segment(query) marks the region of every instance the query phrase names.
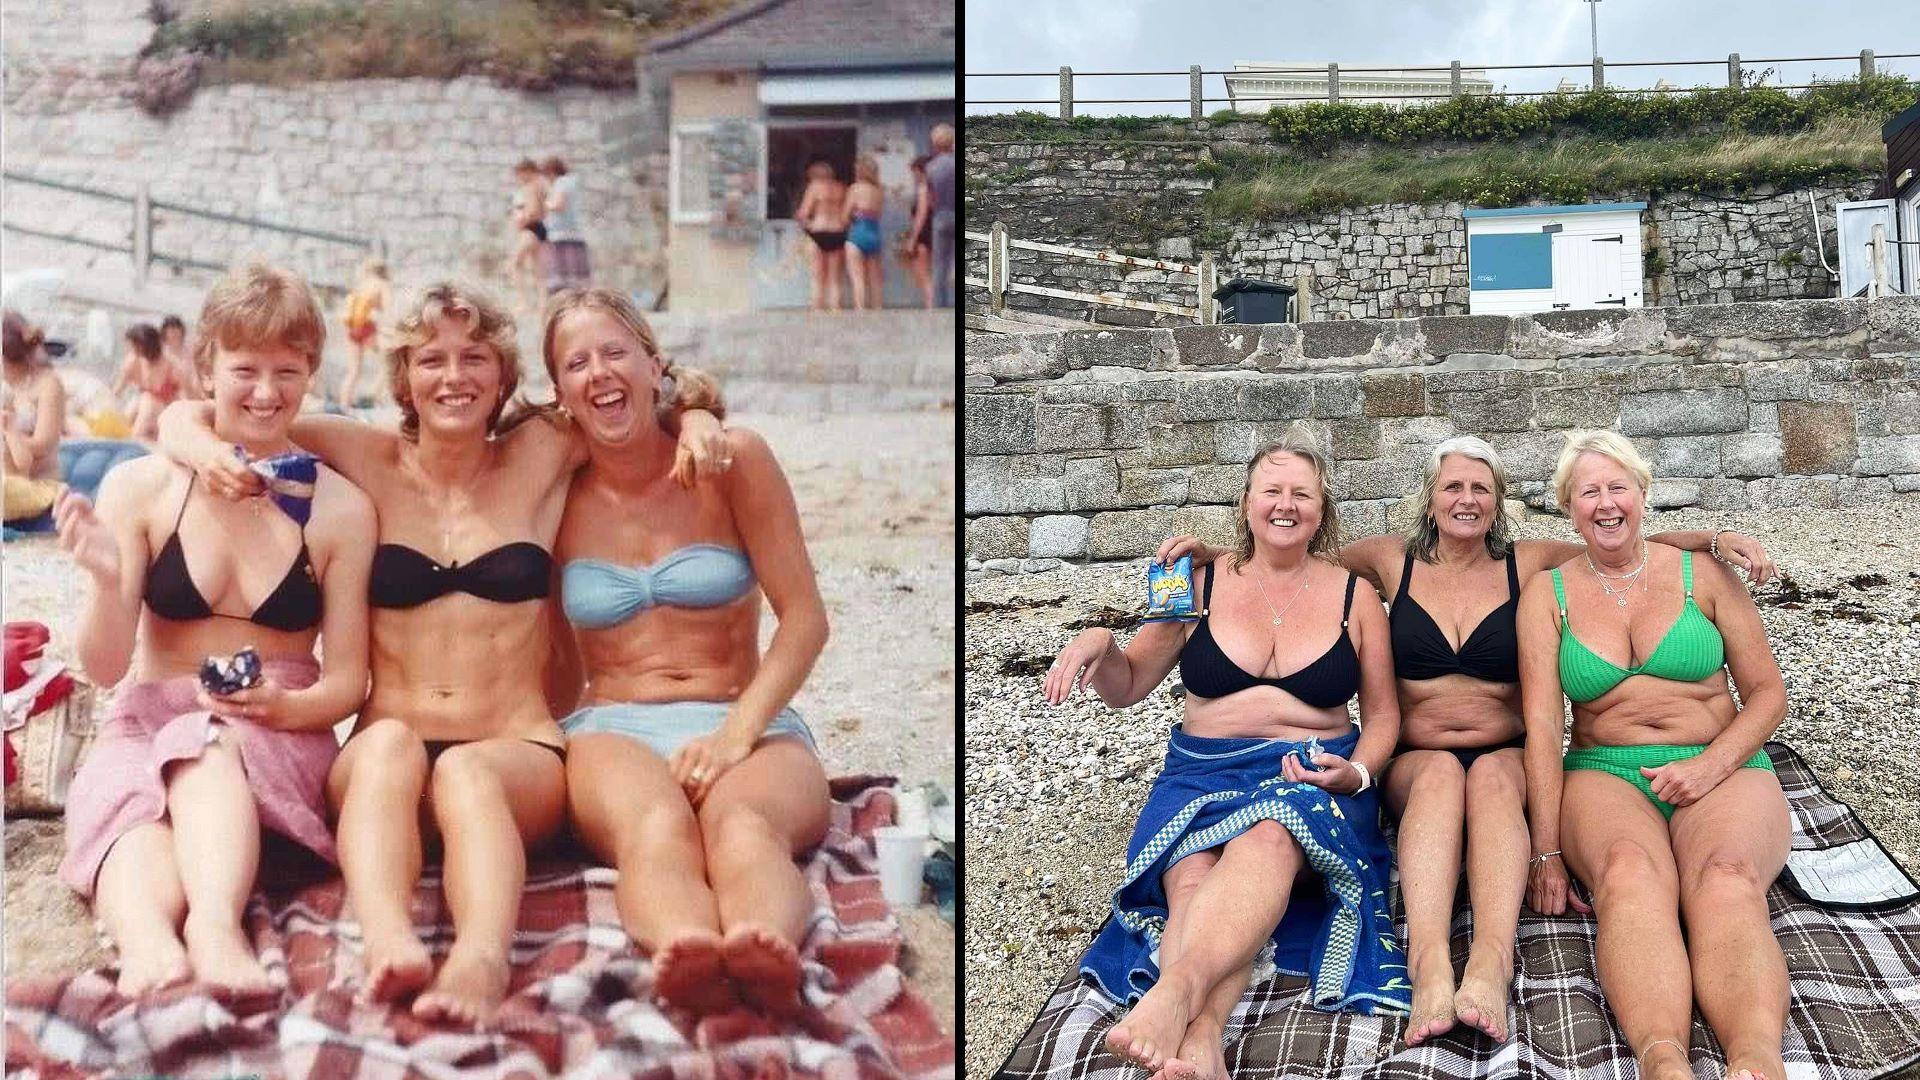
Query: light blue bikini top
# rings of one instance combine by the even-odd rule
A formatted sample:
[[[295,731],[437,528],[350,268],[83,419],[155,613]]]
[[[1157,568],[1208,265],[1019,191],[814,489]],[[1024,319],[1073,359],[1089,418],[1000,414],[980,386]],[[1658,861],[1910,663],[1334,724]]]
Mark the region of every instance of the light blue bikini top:
[[[649,607],[664,605],[698,608],[717,607],[742,597],[756,585],[751,563],[741,550],[716,544],[698,543],[679,548],[651,566],[632,567],[597,559],[570,560],[563,570],[562,597],[565,614],[574,625],[589,629],[602,629],[623,623]]]

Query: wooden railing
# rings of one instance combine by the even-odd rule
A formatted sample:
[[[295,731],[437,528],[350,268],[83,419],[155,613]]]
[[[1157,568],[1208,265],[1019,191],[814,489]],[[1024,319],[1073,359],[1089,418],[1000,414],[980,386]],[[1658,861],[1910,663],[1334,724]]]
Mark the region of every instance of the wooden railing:
[[[968,276],[963,279],[965,284],[988,291],[991,315],[1003,314],[1008,293],[1021,293],[1193,319],[1202,324],[1216,323],[1216,305],[1212,295],[1216,286],[1216,272],[1211,255],[1203,255],[1198,265],[1131,256],[1109,251],[1100,251],[1010,238],[1003,223],[995,222],[988,233],[965,232],[965,241],[988,244],[987,276],[983,278]],[[1087,293],[1011,281],[1010,254],[1012,248],[1118,265],[1196,276],[1195,303],[1191,306],[1142,300],[1111,293]]]

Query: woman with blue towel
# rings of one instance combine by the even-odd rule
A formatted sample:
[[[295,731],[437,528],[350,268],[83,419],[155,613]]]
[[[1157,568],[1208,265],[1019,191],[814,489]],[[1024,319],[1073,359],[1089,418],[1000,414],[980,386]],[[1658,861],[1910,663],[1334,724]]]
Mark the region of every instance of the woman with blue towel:
[[[1239,543],[1231,558],[1198,574],[1198,620],[1149,622],[1123,650],[1106,629],[1091,628],[1072,640],[1047,674],[1045,696],[1058,705],[1078,686],[1117,708],[1140,702],[1178,665],[1187,694],[1183,715],[1128,847],[1127,875],[1114,893],[1111,916],[1080,966],[1109,997],[1134,1007],[1106,1036],[1112,1052],[1168,1075],[1225,1077],[1223,1023],[1256,975],[1279,971],[1308,977],[1308,1000],[1319,1009],[1406,1013],[1411,998],[1405,958],[1388,910],[1389,854],[1380,832],[1373,776],[1386,766],[1400,728],[1386,620],[1377,592],[1337,564],[1338,526],[1328,484],[1328,462],[1303,423],[1252,458],[1239,505]],[[1346,704],[1358,694],[1364,730],[1350,721]]]

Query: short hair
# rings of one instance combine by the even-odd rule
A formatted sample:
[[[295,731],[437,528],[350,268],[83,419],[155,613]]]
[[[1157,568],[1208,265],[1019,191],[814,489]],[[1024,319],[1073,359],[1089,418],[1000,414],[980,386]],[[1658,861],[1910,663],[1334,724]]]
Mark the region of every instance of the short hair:
[[[1563,510],[1571,502],[1572,470],[1582,454],[1593,453],[1609,458],[1627,470],[1644,493],[1650,487],[1652,476],[1650,466],[1628,438],[1612,431],[1584,429],[1571,431],[1554,469],[1552,480],[1556,499]]]
[[[863,180],[877,185],[880,181],[880,172],[877,160],[873,154],[861,154],[856,159],[854,170],[856,180]]]
[[[1259,465],[1273,455],[1284,453],[1299,457],[1308,462],[1315,474],[1323,507],[1321,522],[1309,543],[1309,554],[1332,559],[1337,558],[1340,542],[1336,505],[1332,497],[1329,474],[1330,462],[1310,427],[1304,421],[1294,421],[1280,438],[1263,447],[1249,460],[1242,492],[1236,506],[1236,524],[1237,540],[1233,561],[1235,568],[1243,567],[1254,554],[1253,535],[1246,516],[1253,475]]]
[[[149,323],[136,323],[129,326],[123,335],[125,339],[142,358],[150,361],[160,358],[162,351],[162,339],[159,330]]]
[[[35,351],[42,343],[44,336],[40,328],[28,322],[20,312],[6,308],[0,318],[0,351],[6,362],[19,364],[31,362]]]
[[[195,366],[204,376],[210,369],[217,349],[289,347],[307,357],[311,371],[318,372],[327,328],[318,302],[306,281],[294,272],[256,263],[231,271],[209,289],[199,320],[199,333],[194,353]]]
[[[543,165],[544,171],[554,177],[566,175],[569,171],[568,167],[560,157],[554,156],[546,159]]]
[[[522,174],[542,171],[540,164],[529,158],[522,158],[514,167],[513,171],[517,174]]]
[[[928,154],[922,154],[914,157],[909,163],[910,170],[917,173],[924,173],[927,165],[931,160],[932,155]]]
[[[955,141],[955,130],[952,125],[945,123],[939,123],[932,128],[930,134],[930,144],[936,151],[941,152],[951,151],[954,147]]]
[[[505,408],[521,382],[521,364],[514,321],[506,308],[466,284],[444,281],[427,287],[405,310],[395,324],[385,356],[388,365],[390,390],[401,411],[401,434],[410,441],[419,438],[419,412],[408,391],[407,376],[415,352],[434,338],[436,322],[450,317],[464,322],[471,339],[493,350],[500,364],[502,392],[488,419],[488,433],[496,431]]]
[[[626,294],[607,288],[565,289],[553,295],[546,306],[542,338],[543,361],[558,398],[557,326],[564,316],[575,311],[598,310],[611,315],[636,339],[647,354],[662,361],[662,376],[674,378],[674,395],[671,400],[657,403],[662,410],[702,409],[724,418],[725,410],[717,383],[703,371],[678,366],[662,352],[650,323]]]
[[[1475,436],[1460,436],[1443,441],[1433,448],[1424,467],[1419,511],[1404,533],[1406,550],[1424,562],[1432,562],[1438,547],[1439,530],[1431,509],[1437,486],[1438,473],[1446,457],[1456,455],[1479,461],[1488,466],[1493,478],[1494,516],[1485,538],[1490,557],[1497,560],[1506,558],[1512,550],[1512,525],[1505,509],[1509,480],[1499,455],[1490,444]]]
[[[168,330],[179,329],[184,335],[186,328],[184,321],[178,315],[170,314],[163,318],[160,327],[162,334]]]
[[[810,179],[837,179],[837,173],[832,164],[824,159],[815,159],[806,166],[805,175]]]

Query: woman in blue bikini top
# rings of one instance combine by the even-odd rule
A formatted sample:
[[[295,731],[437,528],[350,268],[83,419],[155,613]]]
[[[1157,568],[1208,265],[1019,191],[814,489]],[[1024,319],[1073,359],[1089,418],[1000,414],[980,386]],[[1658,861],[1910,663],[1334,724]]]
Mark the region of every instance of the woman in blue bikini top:
[[[596,289],[561,293],[549,306],[543,352],[560,401],[586,439],[590,462],[573,480],[554,553],[561,566],[562,608],[573,632],[554,635],[563,648],[552,668],[555,712],[579,705],[563,722],[570,739],[568,775],[576,834],[620,872],[616,898],[624,927],[657,964],[654,985],[663,1002],[699,1015],[747,1005],[778,1016],[799,1008],[800,944],[812,909],[811,895],[793,857],[824,838],[829,806],[826,779],[809,731],[789,704],[826,644],[827,620],[789,484],[763,438],[732,428],[726,442],[731,467],[718,481],[685,488],[669,480],[675,444],[656,419],[655,405],[670,371],[643,316],[621,293]],[[763,596],[779,621],[764,656],[758,644]]]

